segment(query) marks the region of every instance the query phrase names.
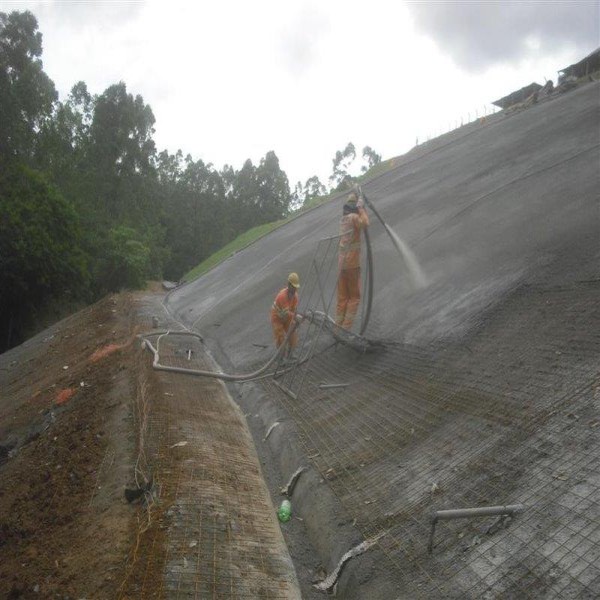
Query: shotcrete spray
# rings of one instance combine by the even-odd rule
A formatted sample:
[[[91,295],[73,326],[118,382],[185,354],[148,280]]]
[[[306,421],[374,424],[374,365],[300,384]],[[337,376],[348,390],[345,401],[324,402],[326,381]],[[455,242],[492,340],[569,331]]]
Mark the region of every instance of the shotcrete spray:
[[[414,254],[406,244],[386,223],[382,221],[384,226],[394,245],[403,259],[408,270],[414,285],[416,289],[424,288],[427,284],[427,280]]]
[[[359,193],[364,199],[367,204],[382,224],[406,266],[412,281],[415,288],[419,289],[427,285],[427,280],[421,268],[415,255],[404,241],[391,228],[383,219],[374,206],[362,192],[361,188],[358,188]]]

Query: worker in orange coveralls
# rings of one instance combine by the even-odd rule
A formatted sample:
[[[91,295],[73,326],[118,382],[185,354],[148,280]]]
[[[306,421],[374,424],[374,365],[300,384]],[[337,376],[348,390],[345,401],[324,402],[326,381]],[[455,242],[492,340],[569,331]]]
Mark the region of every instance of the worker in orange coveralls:
[[[343,215],[340,222],[340,238],[338,252],[338,278],[336,324],[345,329],[350,330],[357,313],[360,301],[360,289],[361,285],[360,268],[361,240],[361,230],[369,226],[369,218],[364,206],[363,199],[358,197],[355,192],[350,192],[343,207]]]
[[[271,320],[276,346],[278,349],[283,344],[290,326],[295,326],[297,319],[296,311],[298,303],[298,295],[297,291],[300,286],[299,276],[295,273],[290,273],[288,277],[288,282],[287,287],[283,288],[277,295],[272,306],[271,313]],[[285,355],[289,357],[292,353],[297,344],[297,334],[294,330],[290,335],[287,344]]]

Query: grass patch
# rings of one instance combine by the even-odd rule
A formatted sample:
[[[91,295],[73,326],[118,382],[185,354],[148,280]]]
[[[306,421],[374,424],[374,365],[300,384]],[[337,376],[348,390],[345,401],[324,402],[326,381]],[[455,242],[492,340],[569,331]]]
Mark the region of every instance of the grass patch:
[[[243,249],[250,244],[286,222],[288,219],[281,220],[257,226],[243,233],[184,275],[183,280],[187,282],[197,278],[224,260]]]

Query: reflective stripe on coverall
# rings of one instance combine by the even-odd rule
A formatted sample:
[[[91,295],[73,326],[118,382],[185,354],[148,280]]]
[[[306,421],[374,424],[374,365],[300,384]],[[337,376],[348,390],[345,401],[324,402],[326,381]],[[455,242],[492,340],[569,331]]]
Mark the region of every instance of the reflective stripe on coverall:
[[[298,303],[298,295],[296,292],[291,300],[288,298],[288,287],[281,290],[277,295],[271,309],[271,320],[276,347],[278,348],[282,345],[289,329],[290,325],[294,323],[296,311]],[[297,334],[295,330],[290,336],[288,343],[289,347],[293,349],[297,343]]]
[[[338,256],[339,273],[338,278],[336,324],[346,329],[351,329],[360,301],[360,262],[361,240],[361,229],[369,225],[369,218],[364,208],[359,208],[358,214],[350,213],[342,216],[340,224],[340,238]]]

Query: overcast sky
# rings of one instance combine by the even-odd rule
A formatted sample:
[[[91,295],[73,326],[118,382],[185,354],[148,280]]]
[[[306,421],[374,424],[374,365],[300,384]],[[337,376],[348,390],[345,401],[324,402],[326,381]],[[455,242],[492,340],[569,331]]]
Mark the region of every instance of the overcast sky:
[[[575,62],[600,45],[599,1],[477,2],[405,2],[390,0],[221,0],[120,2],[0,1],[0,11],[29,10],[36,15],[43,38],[45,70],[54,81],[63,100],[75,82],[84,80],[93,94],[122,79],[131,93],[141,94],[156,115],[155,138],[158,149],[181,150],[220,168],[227,163],[239,168],[247,157],[257,163],[266,152],[274,149],[292,184],[316,174],[326,182],[334,154],[350,141],[359,149],[368,144],[387,159],[408,151],[416,141],[447,130],[468,113],[482,112],[490,102],[534,81],[544,84],[545,78],[556,80],[557,70]]]

